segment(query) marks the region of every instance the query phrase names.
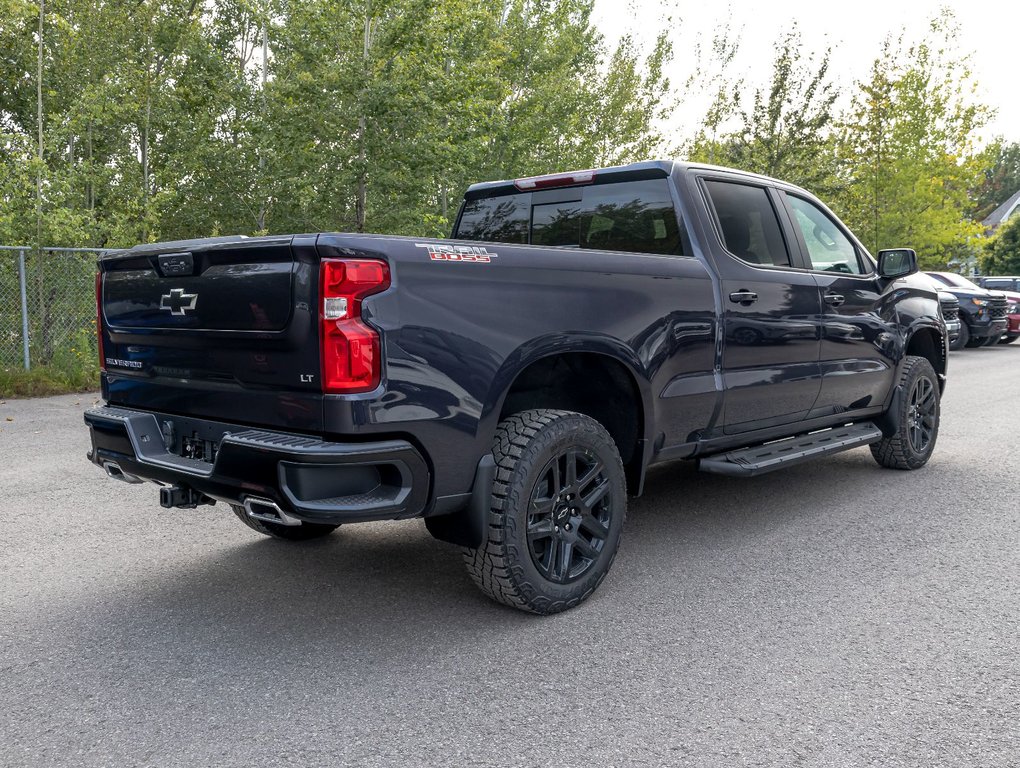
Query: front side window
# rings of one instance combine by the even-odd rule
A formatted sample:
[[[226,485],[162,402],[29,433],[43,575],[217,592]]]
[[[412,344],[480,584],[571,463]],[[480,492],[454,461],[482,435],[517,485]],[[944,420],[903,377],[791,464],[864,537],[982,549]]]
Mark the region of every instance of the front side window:
[[[795,225],[799,228],[806,246],[812,269],[820,271],[837,272],[848,274],[863,274],[855,246],[828,215],[820,208],[807,200],[788,194],[787,199],[793,212]]]
[[[790,266],[790,259],[776,213],[765,188],[739,183],[707,180],[705,184],[717,215],[724,246],[733,255],[746,262],[757,265],[780,266]]]

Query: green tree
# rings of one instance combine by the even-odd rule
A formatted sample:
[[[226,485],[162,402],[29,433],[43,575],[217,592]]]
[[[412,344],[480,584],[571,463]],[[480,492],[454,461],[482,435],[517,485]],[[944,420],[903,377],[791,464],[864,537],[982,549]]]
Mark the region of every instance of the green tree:
[[[1014,216],[1008,221],[1002,225],[993,237],[989,239],[980,258],[980,264],[982,272],[989,275],[1020,275],[1020,216]]]
[[[981,229],[970,217],[971,205],[970,191],[976,188],[985,167],[973,144],[976,133],[987,121],[987,108],[972,101],[973,84],[966,57],[956,57],[957,30],[948,13],[933,21],[931,38],[904,49],[900,40],[887,39],[873,64],[869,79],[859,84],[852,108],[842,127],[839,150],[846,185],[835,206],[870,249],[901,246],[915,247],[923,267],[940,269],[952,261],[958,265],[969,260]]]
[[[982,153],[981,161],[986,167],[975,195],[975,209],[973,218],[978,221],[983,220],[996,208],[1020,189],[1020,142],[1007,142],[1000,138],[987,146]]]
[[[706,130],[714,131],[730,107],[741,124],[716,142],[707,131],[703,133],[692,154],[694,159],[715,162],[775,177],[810,188],[817,193],[826,195],[832,185],[834,173],[833,143],[830,139],[836,91],[829,75],[830,50],[825,50],[818,59],[806,53],[799,33],[795,28],[779,40],[768,87],[755,89],[749,109],[740,109],[735,87],[721,86],[705,120]]]

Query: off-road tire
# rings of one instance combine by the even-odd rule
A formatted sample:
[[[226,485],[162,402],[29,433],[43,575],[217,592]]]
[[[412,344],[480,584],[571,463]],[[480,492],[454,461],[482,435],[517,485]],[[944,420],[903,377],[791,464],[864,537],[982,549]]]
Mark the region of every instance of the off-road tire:
[[[626,510],[626,484],[623,466],[616,444],[601,423],[581,414],[562,410],[536,409],[513,414],[498,425],[492,450],[496,466],[485,542],[477,549],[464,549],[463,556],[469,574],[483,592],[497,602],[532,613],[551,614],[571,608],[588,598],[603,581],[618,551]],[[576,499],[563,504],[578,504],[572,536],[578,538],[595,529],[594,523],[584,523],[584,509],[609,519],[602,522],[604,536],[590,538],[602,547],[592,559],[569,542],[560,542],[546,531],[543,546],[529,540],[529,523],[535,542],[544,540],[534,533],[537,527],[562,520],[565,507],[558,501],[535,500],[548,489],[555,498]],[[556,567],[556,555],[547,550],[543,559],[534,553],[537,546],[565,547],[568,554],[558,554],[560,568]],[[560,461],[573,461],[577,492],[568,494],[570,470],[560,471]],[[583,568],[575,578],[559,583],[551,577],[569,578],[575,551]],[[590,462],[584,473],[577,474],[578,463]],[[582,486],[589,473],[595,478]],[[603,494],[589,504],[598,491]]]
[[[250,517],[243,507],[231,504],[231,508],[237,517],[248,527],[261,534],[278,539],[290,541],[305,541],[325,537],[334,532],[340,526],[311,523],[303,523],[298,526],[289,526],[260,521]]]
[[[886,437],[870,446],[872,454],[877,462],[884,467],[903,470],[914,470],[923,467],[930,458],[937,440],[940,417],[940,391],[937,377],[931,363],[925,358],[917,356],[908,356],[900,376],[901,395],[896,405],[898,422],[896,433],[890,437]],[[925,394],[920,420],[917,416],[917,404],[913,400],[921,398],[918,388],[930,393],[931,401]],[[925,423],[930,434],[920,450],[912,437],[923,433]],[[911,428],[922,431],[912,433]]]

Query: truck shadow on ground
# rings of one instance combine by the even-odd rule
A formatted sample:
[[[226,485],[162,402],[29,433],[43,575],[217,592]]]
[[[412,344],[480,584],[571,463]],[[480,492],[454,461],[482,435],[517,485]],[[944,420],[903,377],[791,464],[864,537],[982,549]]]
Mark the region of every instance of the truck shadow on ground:
[[[482,637],[537,636],[549,621],[580,628],[607,616],[646,611],[680,584],[692,589],[689,563],[709,552],[721,558],[767,535],[818,522],[819,517],[832,515],[831,498],[878,472],[866,450],[743,481],[698,473],[691,464],[672,464],[651,471],[644,497],[631,503],[624,544],[610,577],[595,596],[579,609],[544,620],[494,604],[478,592],[461,565],[459,549],[430,538],[421,521],[345,527],[326,540],[298,544],[250,538],[239,526],[237,544],[219,542],[210,553],[170,561],[158,571],[140,571],[136,582],[85,598],[96,605],[79,607],[61,630],[73,641],[81,668],[88,668],[90,655],[98,669],[109,656],[183,667],[195,659],[217,660],[231,668],[282,653],[291,664],[339,654],[352,663],[389,662],[453,643],[475,642]]]

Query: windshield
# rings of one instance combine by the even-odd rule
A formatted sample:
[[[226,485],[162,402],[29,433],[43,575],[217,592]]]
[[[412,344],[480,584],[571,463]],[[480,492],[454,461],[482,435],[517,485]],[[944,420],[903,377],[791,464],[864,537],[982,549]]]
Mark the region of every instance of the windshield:
[[[970,289],[977,289],[979,286],[966,278],[952,273],[927,273],[932,277],[936,279],[944,284],[949,286]]]

